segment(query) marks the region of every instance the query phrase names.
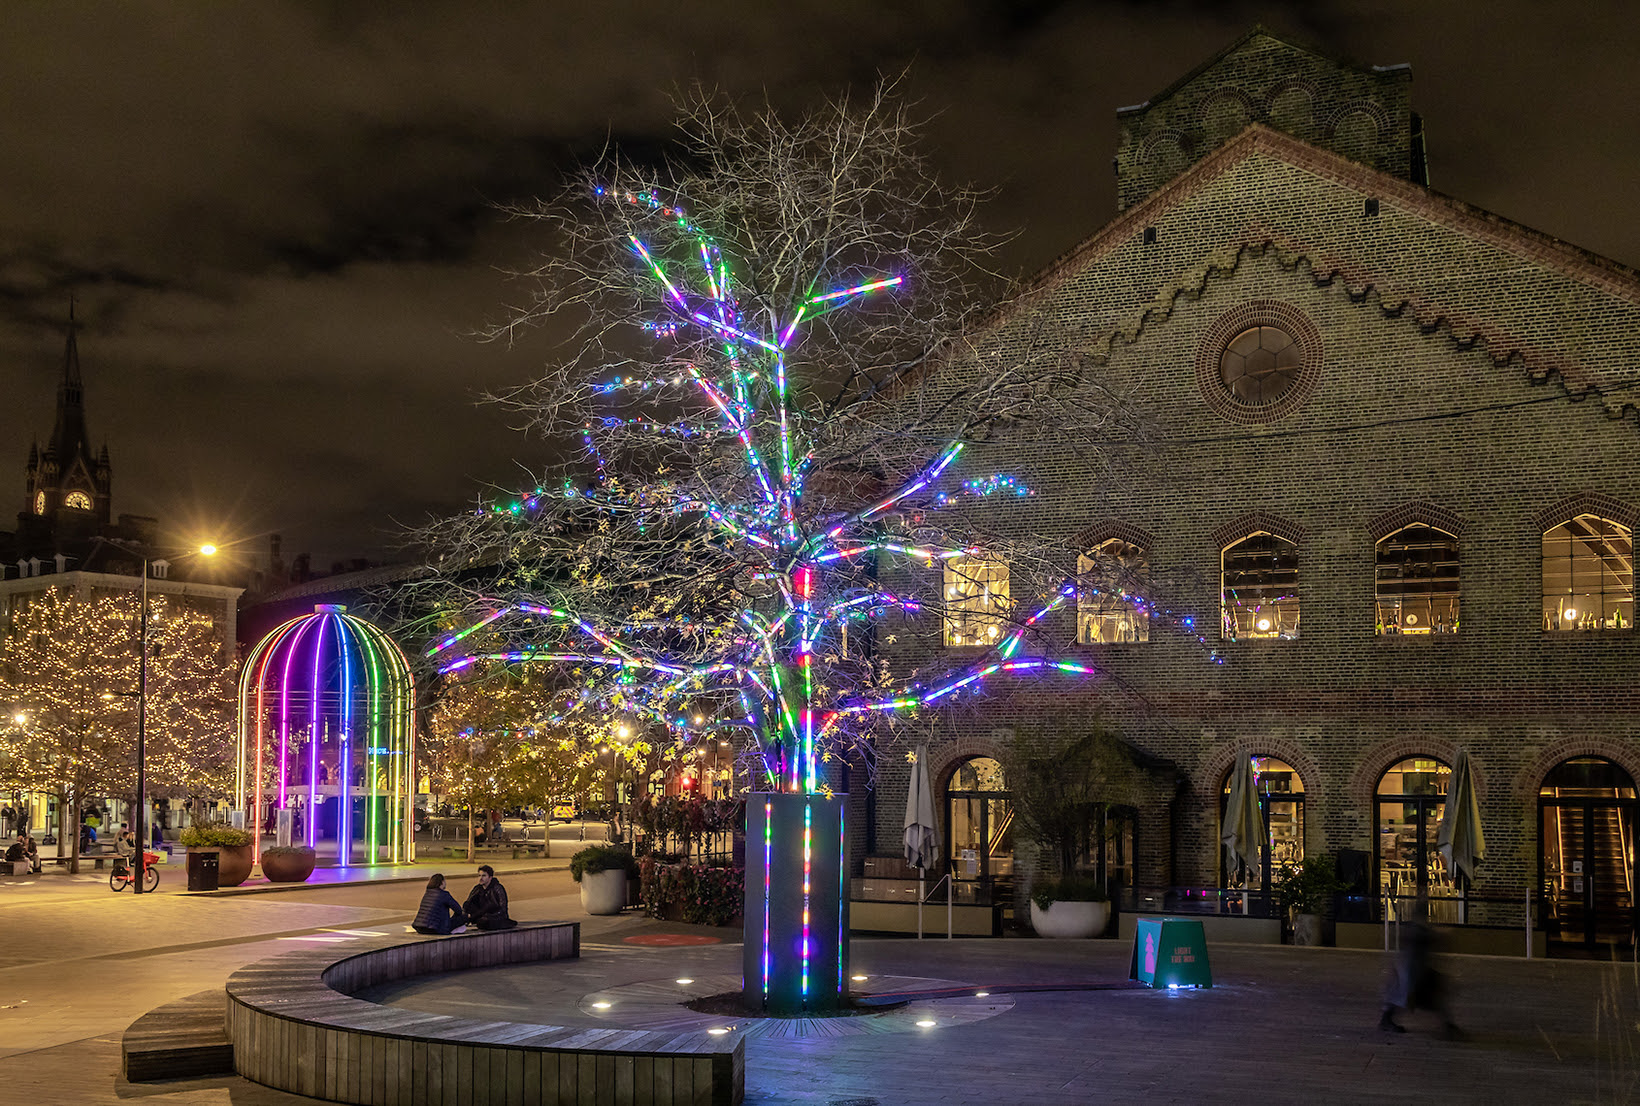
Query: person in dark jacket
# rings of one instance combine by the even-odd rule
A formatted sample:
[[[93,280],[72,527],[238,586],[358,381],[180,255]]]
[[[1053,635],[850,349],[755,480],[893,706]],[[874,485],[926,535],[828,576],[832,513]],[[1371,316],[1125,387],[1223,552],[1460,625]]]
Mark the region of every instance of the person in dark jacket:
[[[447,935],[464,928],[468,917],[445,888],[445,877],[441,874],[434,874],[429,879],[412,926],[419,933],[433,935]]]
[[[517,923],[509,917],[507,892],[489,864],[478,867],[479,882],[471,891],[464,906],[467,915],[473,925],[482,930],[501,930],[513,928]]]

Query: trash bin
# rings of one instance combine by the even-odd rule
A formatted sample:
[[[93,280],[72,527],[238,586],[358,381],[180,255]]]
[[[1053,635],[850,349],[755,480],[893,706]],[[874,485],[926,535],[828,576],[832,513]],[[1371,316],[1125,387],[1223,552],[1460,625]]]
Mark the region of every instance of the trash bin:
[[[190,851],[187,855],[187,890],[191,892],[196,891],[215,891],[219,889],[219,874],[220,854],[215,851]]]

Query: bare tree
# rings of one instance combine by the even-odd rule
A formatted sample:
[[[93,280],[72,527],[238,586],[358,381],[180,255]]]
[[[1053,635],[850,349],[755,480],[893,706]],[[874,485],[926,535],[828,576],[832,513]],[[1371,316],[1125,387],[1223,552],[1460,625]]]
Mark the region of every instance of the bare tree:
[[[555,664],[577,677],[549,723],[591,714],[658,721],[683,745],[735,734],[747,752],[755,790],[829,794],[828,766],[919,708],[974,693],[988,676],[1088,671],[1087,664],[1052,659],[1032,639],[1044,613],[1075,601],[1075,552],[1041,536],[997,536],[996,498],[1029,494],[1008,476],[978,472],[968,458],[992,435],[1033,436],[1097,460],[1107,439],[1139,432],[1121,399],[1104,391],[1071,336],[1028,304],[980,308],[993,240],[978,229],[978,193],[941,185],[915,146],[916,124],[888,85],[861,102],[841,99],[794,121],[696,94],[685,101],[678,158],[659,170],[608,155],[559,200],[514,212],[549,225],[557,243],[530,275],[535,293],[493,337],[527,324],[567,320],[575,329],[564,357],[535,382],[498,398],[529,429],[575,454],[534,489],[429,530],[443,573],[441,615],[463,606],[479,637],[450,634],[430,649],[448,675],[495,662]],[[898,636],[947,638],[965,650],[955,669],[946,660],[892,673],[877,647]],[[979,324],[1012,329],[1007,358],[969,343]],[[462,588],[461,572],[475,565],[501,565],[499,584]]]

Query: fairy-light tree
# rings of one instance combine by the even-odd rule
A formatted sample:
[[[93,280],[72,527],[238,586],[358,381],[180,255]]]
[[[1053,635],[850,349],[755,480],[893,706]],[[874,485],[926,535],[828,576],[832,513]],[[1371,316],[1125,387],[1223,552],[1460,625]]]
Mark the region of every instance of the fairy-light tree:
[[[940,185],[915,145],[915,124],[889,87],[862,101],[839,100],[793,121],[699,95],[685,102],[678,160],[657,172],[613,156],[590,170],[565,199],[518,213],[546,220],[559,238],[534,274],[540,291],[508,326],[564,317],[579,323],[567,356],[536,382],[503,398],[535,432],[574,445],[575,461],[523,496],[439,525],[436,542],[447,575],[478,563],[517,565],[520,588],[447,589],[442,602],[468,606],[468,629],[441,637],[428,652],[448,675],[489,664],[552,665],[577,677],[554,717],[625,714],[663,726],[680,745],[733,736],[752,764],[747,856],[745,998],[752,1007],[777,1012],[834,1006],[847,991],[847,895],[836,765],[912,710],[976,693],[988,676],[1090,672],[1086,664],[1054,659],[1031,640],[1042,614],[1075,599],[1075,554],[1035,539],[988,535],[977,503],[1028,494],[1016,483],[968,464],[974,445],[1004,430],[1094,454],[1107,434],[1131,432],[1123,406],[1088,379],[1061,334],[1016,343],[1011,357],[964,371],[933,371],[938,364],[974,360],[964,340],[979,317],[978,283],[993,242],[977,229],[975,193]],[[890,672],[875,646],[880,635],[939,638],[946,624],[978,631],[955,668],[936,645],[915,671]],[[1013,571],[1010,595],[991,594],[986,567],[1005,559]]]
[[[548,723],[555,706],[557,683],[544,678],[542,671],[486,665],[487,671],[469,674],[469,679],[445,681],[427,712],[427,737],[421,752],[431,791],[466,807],[469,813],[469,856],[471,860],[472,824],[476,812],[516,806],[549,806],[555,797],[580,790],[590,778],[603,737],[580,719]]]
[[[135,799],[138,676],[137,597],[133,594],[83,595],[51,587],[18,603],[0,643],[0,697],[10,722],[0,729],[0,775],[21,788],[53,793],[59,801],[59,832],[73,841],[71,868],[77,871],[79,854],[78,814],[81,804],[106,796]],[[231,777],[231,668],[206,616],[156,596],[151,601],[146,734],[150,795],[222,795]]]

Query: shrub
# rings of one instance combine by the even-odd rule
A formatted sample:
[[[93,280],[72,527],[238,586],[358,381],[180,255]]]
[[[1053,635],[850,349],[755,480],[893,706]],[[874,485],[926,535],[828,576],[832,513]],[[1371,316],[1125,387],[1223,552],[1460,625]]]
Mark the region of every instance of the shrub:
[[[1283,866],[1275,883],[1275,889],[1280,909],[1287,914],[1322,914],[1338,893],[1347,889],[1348,885],[1338,877],[1332,857],[1327,855],[1304,857],[1298,866]]]
[[[315,853],[314,849],[304,846],[276,846],[263,849],[260,854],[263,857],[304,857]]]
[[[1032,901],[1041,909],[1046,910],[1056,901],[1095,902],[1108,902],[1108,895],[1104,887],[1094,878],[1080,875],[1073,875],[1060,879],[1041,879],[1033,882],[1031,890]]]
[[[570,872],[575,882],[580,883],[584,873],[596,873],[617,869],[625,870],[629,877],[638,875],[638,864],[631,852],[622,847],[606,844],[594,844],[581,849],[572,856],[570,862]]]
[[[742,914],[745,876],[742,868],[709,866],[696,867],[685,863],[666,863],[647,856],[641,863],[641,893],[646,915],[656,918],[673,918],[692,924],[723,926],[732,924]]]
[[[234,828],[224,823],[216,823],[207,825],[194,825],[183,829],[179,835],[179,842],[187,847],[211,847],[222,848],[248,846],[252,844],[253,836],[248,830]]]

